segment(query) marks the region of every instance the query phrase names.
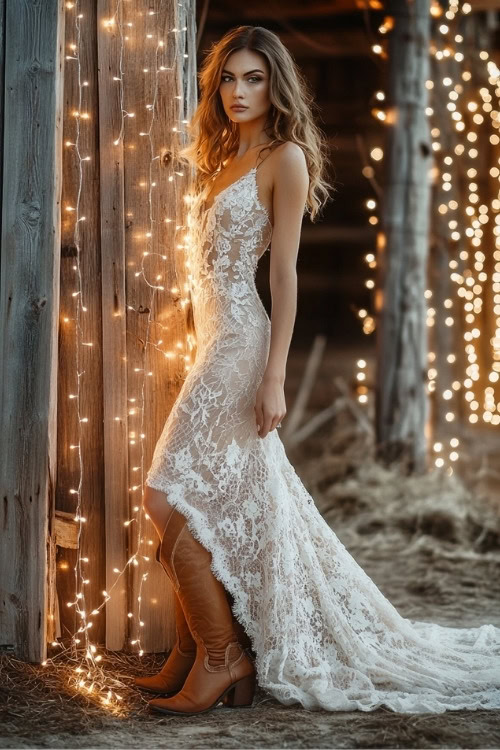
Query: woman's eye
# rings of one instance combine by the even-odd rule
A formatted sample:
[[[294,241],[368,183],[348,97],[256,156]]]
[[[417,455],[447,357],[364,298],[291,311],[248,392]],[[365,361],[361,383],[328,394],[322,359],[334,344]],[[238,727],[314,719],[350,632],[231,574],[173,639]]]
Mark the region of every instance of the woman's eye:
[[[247,79],[248,81],[253,80],[258,82],[262,80],[260,77],[254,76],[252,76]],[[222,82],[226,82],[226,80],[232,80],[230,76],[222,76],[221,80]]]

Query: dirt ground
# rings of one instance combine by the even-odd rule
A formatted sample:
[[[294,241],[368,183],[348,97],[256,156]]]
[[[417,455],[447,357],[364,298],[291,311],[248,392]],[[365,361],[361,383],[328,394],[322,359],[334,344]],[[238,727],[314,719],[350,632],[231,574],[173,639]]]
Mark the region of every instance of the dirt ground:
[[[401,467],[383,468],[373,458],[373,438],[347,409],[296,448],[289,450],[290,458],[320,510],[352,555],[404,616],[456,626],[476,626],[488,621],[500,627],[500,517],[498,492],[484,492],[476,481],[478,473],[463,477],[432,472],[420,477],[407,476]],[[139,663],[135,655],[110,656],[103,668],[122,684],[123,715],[114,717],[107,709],[67,687],[67,675],[61,667],[57,671],[33,665],[28,667],[6,655],[0,657],[1,676],[0,683],[1,708],[0,748],[52,747],[57,748],[427,748],[500,748],[500,711],[455,711],[437,715],[399,715],[383,708],[370,713],[309,711],[297,706],[283,706],[259,688],[252,709],[230,709],[222,706],[198,717],[171,717],[150,714],[145,697],[131,687],[134,674],[156,672],[165,655],[149,655]],[[323,405],[315,404],[309,417]]]
[[[60,683],[47,687],[48,679],[41,667],[33,667],[38,676],[35,685],[29,680],[29,689],[22,693],[25,673],[16,671],[15,664],[4,662],[0,692],[5,711],[2,720],[0,747],[7,748],[226,748],[500,748],[500,711],[459,711],[436,715],[399,715],[382,708],[370,713],[310,711],[294,706],[283,706],[259,688],[252,709],[230,709],[220,706],[212,712],[196,717],[169,717],[150,714],[144,697],[134,690],[126,691],[127,715],[117,719],[98,706],[89,711],[88,698],[70,692]],[[355,556],[383,591],[404,615],[451,624],[478,625],[486,621],[500,625],[500,559],[492,559],[490,554],[475,560],[448,552],[449,556],[432,552],[432,540],[419,553],[392,555],[388,546],[380,556],[374,547],[369,550],[359,548]],[[136,657],[131,657],[118,665],[110,663],[114,676],[128,685],[139,670]],[[150,674],[158,668],[164,658],[158,656],[149,659]],[[41,701],[45,709],[35,723],[33,708]],[[7,699],[13,681],[17,682],[14,701]]]

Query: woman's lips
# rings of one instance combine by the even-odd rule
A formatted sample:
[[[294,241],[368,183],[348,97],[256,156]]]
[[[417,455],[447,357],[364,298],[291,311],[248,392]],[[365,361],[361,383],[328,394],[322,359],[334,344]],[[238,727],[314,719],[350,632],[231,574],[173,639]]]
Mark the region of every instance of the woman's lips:
[[[235,110],[243,110],[248,108],[248,107],[241,105],[235,105],[230,107],[232,108],[230,109]]]

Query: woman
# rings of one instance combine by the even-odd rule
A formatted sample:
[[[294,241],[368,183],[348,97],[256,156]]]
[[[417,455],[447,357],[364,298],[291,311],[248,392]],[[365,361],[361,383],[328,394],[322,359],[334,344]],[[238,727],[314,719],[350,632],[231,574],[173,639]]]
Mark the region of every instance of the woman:
[[[328,183],[322,179],[327,147],[312,119],[312,100],[292,58],[275,34],[261,27],[242,26],[230,31],[210,50],[200,75],[202,97],[192,125],[198,130],[194,143],[183,152],[198,166],[197,189],[189,217],[190,239],[187,259],[198,352],[158,441],[147,478],[144,505],[161,539],[157,557],[172,581],[176,598],[177,642],[159,675],[135,680],[138,687],[167,696],[151,700],[151,708],[165,713],[189,715],[211,710],[222,700],[229,706],[251,706],[256,682],[284,704],[299,703],[310,709],[369,711],[383,705],[399,712],[438,712],[458,708],[500,707],[500,630],[490,625],[462,630],[403,619],[346,550],[319,512],[288,460],[276,429],[286,413],[284,393],[285,368],[296,312],[296,261],[304,209],[314,218],[328,197]],[[270,275],[273,314],[270,322],[253,283],[257,264],[271,242]]]

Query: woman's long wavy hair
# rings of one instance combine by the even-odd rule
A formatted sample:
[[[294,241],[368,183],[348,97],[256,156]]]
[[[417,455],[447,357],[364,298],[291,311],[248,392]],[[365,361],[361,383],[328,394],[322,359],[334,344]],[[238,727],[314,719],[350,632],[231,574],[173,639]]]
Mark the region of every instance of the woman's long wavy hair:
[[[330,197],[330,190],[337,190],[325,180],[328,149],[325,137],[314,121],[313,113],[318,109],[309,90],[307,83],[289,52],[275,33],[261,26],[239,26],[230,30],[217,42],[212,45],[205,58],[199,73],[200,100],[191,122],[192,142],[180,151],[179,156],[196,166],[195,193],[202,191],[207,182],[228,159],[237,153],[239,140],[239,126],[227,117],[218,91],[224,66],[228,57],[237,50],[246,49],[262,54],[268,62],[270,73],[270,86],[269,93],[271,105],[264,131],[272,139],[262,150],[273,149],[285,142],[290,141],[300,145],[306,158],[310,181],[305,210],[313,221]]]

